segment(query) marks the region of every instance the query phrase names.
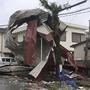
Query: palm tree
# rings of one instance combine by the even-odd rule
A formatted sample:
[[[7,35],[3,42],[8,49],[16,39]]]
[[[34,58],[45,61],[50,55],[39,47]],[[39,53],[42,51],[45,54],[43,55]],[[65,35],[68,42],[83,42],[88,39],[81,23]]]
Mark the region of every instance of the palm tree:
[[[53,36],[55,44],[56,44],[54,48],[55,56],[57,66],[59,66],[60,63],[61,65],[61,57],[60,44],[60,31],[59,27],[60,23],[58,15],[59,13],[62,9],[61,5],[58,6],[56,3],[52,3],[50,4],[46,1],[48,0],[40,0],[40,1],[43,7],[44,6],[47,10],[51,11],[49,12],[50,16],[49,19],[51,18],[51,20],[49,20],[49,22],[49,24],[48,24],[53,31]],[[57,69],[58,69],[58,68],[57,67]]]

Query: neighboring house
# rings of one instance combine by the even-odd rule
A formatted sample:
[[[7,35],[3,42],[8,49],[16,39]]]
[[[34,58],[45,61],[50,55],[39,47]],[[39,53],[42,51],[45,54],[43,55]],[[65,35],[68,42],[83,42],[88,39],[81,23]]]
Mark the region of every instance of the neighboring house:
[[[7,48],[5,48],[5,34],[7,29],[5,28],[0,28],[0,57],[8,56],[12,56],[12,55],[11,51]]]
[[[85,53],[86,41],[82,41],[84,42],[81,42],[77,44],[72,45],[71,47],[75,48],[74,49],[74,60],[79,60],[77,61],[81,60],[85,60]]]
[[[90,60],[90,31],[88,32],[87,32],[86,36],[86,40],[78,43],[79,44],[74,44],[70,47],[74,47],[74,59],[77,60]]]
[[[60,41],[61,45],[62,45],[68,49],[69,51],[73,52],[74,50],[74,48],[69,46],[72,46],[70,45],[76,44],[80,42],[85,40],[85,36],[87,28],[86,26],[82,26],[80,25],[67,23],[68,27],[65,32],[62,36],[61,39],[61,43]]]

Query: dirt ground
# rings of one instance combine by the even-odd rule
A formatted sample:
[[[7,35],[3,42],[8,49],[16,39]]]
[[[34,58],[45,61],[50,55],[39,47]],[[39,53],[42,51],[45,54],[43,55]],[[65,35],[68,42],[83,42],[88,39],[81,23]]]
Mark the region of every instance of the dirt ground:
[[[15,76],[8,76],[4,75],[6,76],[0,76],[0,90],[90,90],[90,88],[87,86],[84,85],[86,84],[80,85],[81,83],[80,82],[88,84],[87,83],[90,85],[90,81],[89,83],[90,79],[86,80],[86,82],[84,81],[79,81],[80,89],[77,89],[68,85],[63,82],[53,81],[49,82],[43,81],[39,81],[41,82],[31,80],[27,78],[22,78]]]

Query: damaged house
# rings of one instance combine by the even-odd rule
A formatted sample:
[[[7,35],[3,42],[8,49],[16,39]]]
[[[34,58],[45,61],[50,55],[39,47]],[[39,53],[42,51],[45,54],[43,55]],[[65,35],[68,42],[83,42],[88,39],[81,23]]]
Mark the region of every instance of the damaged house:
[[[18,11],[13,14],[10,18],[8,29],[8,31],[6,35],[6,47],[10,49],[13,53],[14,54],[16,59],[19,63],[23,63],[25,65],[35,66],[35,67],[29,74],[33,76],[35,78],[40,79],[42,77],[42,73],[47,70],[48,72],[49,67],[52,67],[52,65],[56,65],[55,55],[53,48],[55,46],[55,42],[53,38],[53,34],[52,30],[49,26],[49,15],[48,13],[43,11],[40,9],[34,9],[32,10]],[[67,59],[68,63],[70,63],[71,66],[75,68],[76,66],[73,56],[67,49],[60,45],[61,52],[61,56],[65,59]],[[22,39],[18,38],[18,34],[20,29],[21,25],[26,25],[27,28],[26,29],[22,35],[20,36],[24,38]],[[65,30],[67,26],[67,25],[61,22],[62,24],[60,28],[60,33],[63,33]]]

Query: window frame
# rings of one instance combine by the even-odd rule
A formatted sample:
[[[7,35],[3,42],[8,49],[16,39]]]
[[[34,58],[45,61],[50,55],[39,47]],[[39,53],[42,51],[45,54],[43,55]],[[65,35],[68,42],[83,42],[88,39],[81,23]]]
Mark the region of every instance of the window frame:
[[[72,32],[72,42],[79,43],[83,41],[85,40],[82,40],[82,35],[86,35],[82,33]],[[73,39],[73,37],[74,39],[73,34],[79,35],[80,37],[80,41],[74,41]]]

